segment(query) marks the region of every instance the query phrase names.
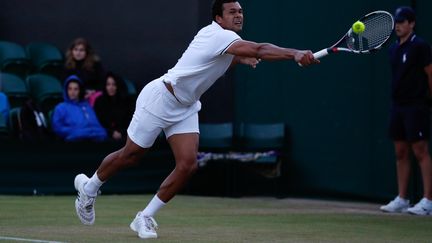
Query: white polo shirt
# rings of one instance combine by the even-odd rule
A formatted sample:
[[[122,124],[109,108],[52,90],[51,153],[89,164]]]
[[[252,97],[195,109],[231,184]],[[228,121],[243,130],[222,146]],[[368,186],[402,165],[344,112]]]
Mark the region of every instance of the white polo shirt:
[[[194,38],[175,66],[169,70],[166,74],[161,77],[165,83],[169,83],[173,86],[174,92],[178,100],[185,105],[191,105],[198,101],[202,94],[221,76],[225,73],[233,60],[234,56],[225,52],[235,41],[242,39],[239,35],[232,31],[223,29],[220,25],[213,21],[211,24],[201,29]]]

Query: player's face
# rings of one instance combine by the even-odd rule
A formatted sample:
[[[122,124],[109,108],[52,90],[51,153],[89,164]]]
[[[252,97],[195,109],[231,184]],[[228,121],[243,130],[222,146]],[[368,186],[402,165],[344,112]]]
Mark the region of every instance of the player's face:
[[[71,100],[78,101],[79,99],[79,95],[80,89],[78,83],[74,82],[70,82],[68,85],[67,91],[69,99]]]
[[[230,2],[232,3],[227,3],[223,4],[223,9],[222,16],[216,16],[216,21],[222,28],[234,31],[234,32],[238,32],[242,30],[243,24],[243,11],[239,3],[237,2]]]
[[[396,22],[395,27],[395,32],[398,37],[407,37],[410,35],[413,30],[415,23],[416,22],[411,22],[411,23],[407,20],[403,21],[405,22]]]
[[[72,49],[72,53],[73,57],[76,61],[81,61],[85,59],[86,55],[86,50],[84,46],[85,45],[80,44],[78,45],[77,45]]]
[[[115,81],[112,77],[108,77],[107,79],[106,86],[106,90],[108,95],[110,96],[114,96],[116,94],[117,90],[117,86]]]

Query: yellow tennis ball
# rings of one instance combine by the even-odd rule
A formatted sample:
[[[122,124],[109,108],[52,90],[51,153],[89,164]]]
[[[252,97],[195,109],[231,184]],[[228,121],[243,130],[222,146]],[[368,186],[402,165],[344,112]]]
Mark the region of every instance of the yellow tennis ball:
[[[365,31],[365,27],[364,23],[360,21],[356,21],[352,26],[352,29],[354,33],[359,34]]]

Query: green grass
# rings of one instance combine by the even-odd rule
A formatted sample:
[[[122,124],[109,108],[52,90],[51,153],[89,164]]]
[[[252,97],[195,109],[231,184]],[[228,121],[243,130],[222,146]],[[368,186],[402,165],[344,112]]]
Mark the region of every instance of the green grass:
[[[432,217],[422,217],[398,214],[394,215],[379,212],[377,204],[291,199],[253,198],[241,198],[237,199],[206,197],[178,196],[157,214],[156,219],[160,228],[158,232],[159,238],[153,242],[368,242],[432,242]],[[81,225],[75,215],[74,197],[70,196],[0,196],[0,237],[10,237],[68,242],[143,242],[129,228],[129,224],[138,210],[143,209],[152,196],[125,195],[121,196],[108,196],[102,195],[96,201],[96,224],[90,227]],[[8,241],[0,239],[0,243]]]

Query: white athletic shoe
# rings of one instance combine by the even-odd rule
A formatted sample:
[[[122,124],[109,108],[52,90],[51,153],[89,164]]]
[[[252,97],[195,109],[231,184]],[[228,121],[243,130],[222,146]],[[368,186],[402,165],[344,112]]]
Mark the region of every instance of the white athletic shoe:
[[[414,206],[407,209],[410,214],[421,215],[432,215],[432,201],[427,199],[428,198],[424,198]]]
[[[398,196],[393,200],[391,201],[386,205],[384,205],[380,207],[380,210],[384,212],[395,213],[405,213],[409,207],[409,200],[403,199]]]
[[[145,216],[141,213],[143,212],[138,212],[134,220],[131,222],[130,227],[132,230],[138,233],[139,238],[143,239],[152,238],[157,238],[157,235],[156,230],[158,226],[156,222],[153,217],[149,216]]]
[[[95,221],[95,212],[94,208],[95,200],[97,198],[88,196],[84,191],[84,185],[90,180],[87,176],[83,174],[80,174],[75,177],[74,184],[76,191],[77,189],[78,195],[75,201],[75,206],[77,215],[81,222],[86,225],[93,225]]]

